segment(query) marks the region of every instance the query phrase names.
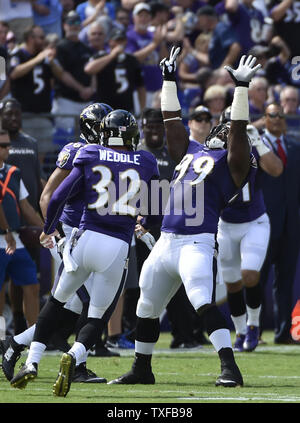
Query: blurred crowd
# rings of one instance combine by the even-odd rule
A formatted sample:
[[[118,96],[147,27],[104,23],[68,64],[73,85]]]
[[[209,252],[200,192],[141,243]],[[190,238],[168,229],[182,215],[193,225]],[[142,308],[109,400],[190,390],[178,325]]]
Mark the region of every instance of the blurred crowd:
[[[223,65],[235,67],[243,54],[254,54],[262,67],[250,84],[249,101],[251,122],[261,133],[265,128],[265,112],[268,105],[275,102],[280,104],[285,115],[284,134],[300,141],[300,57],[297,44],[300,34],[300,1],[286,0],[153,0],[149,1],[129,0],[24,0],[20,1],[0,0],[0,54],[5,60],[5,69],[0,68],[0,114],[3,126],[19,146],[18,158],[37,157],[41,170],[31,177],[41,179],[38,183],[32,180],[27,187],[32,205],[38,211],[37,185],[44,183],[55,168],[57,154],[66,143],[79,140],[79,115],[83,108],[94,102],[108,103],[113,109],[120,108],[133,112],[140,122],[142,134],[144,129],[142,119],[145,109],[159,109],[162,78],[159,64],[174,44],[182,47],[177,70],[178,94],[186,127],[191,128],[190,118],[200,105],[208,108],[212,126],[217,123],[222,111],[231,104],[234,85]],[[29,161],[23,163],[24,171],[36,169]],[[160,157],[162,167],[171,165],[166,157]]]

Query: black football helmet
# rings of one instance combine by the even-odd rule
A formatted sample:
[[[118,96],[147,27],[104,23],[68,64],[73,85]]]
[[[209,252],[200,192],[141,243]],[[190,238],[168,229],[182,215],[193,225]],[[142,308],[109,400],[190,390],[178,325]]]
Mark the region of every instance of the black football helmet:
[[[132,150],[136,150],[140,137],[139,128],[136,120],[134,116],[129,112],[125,110],[121,109],[116,109],[107,114],[102,120],[101,125],[101,144],[107,147],[120,146],[125,146]]]
[[[80,115],[80,125],[81,137],[88,143],[100,143],[100,124],[104,116],[113,110],[110,106],[104,103],[94,103],[84,108]]]
[[[220,116],[219,122],[220,124],[230,122],[231,118],[231,106],[229,106],[225,109],[224,109]]]
[[[214,127],[209,134],[205,140],[205,146],[211,149],[226,149],[227,147],[227,143],[230,126],[230,121],[226,123],[222,123]]]

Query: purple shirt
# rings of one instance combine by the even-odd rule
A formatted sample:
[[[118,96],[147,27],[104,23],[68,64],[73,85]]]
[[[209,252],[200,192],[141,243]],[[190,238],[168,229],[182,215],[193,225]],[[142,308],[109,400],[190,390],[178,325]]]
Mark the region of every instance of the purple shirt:
[[[236,32],[238,39],[242,47],[242,51],[241,54],[247,54],[249,50],[256,44],[260,44],[263,40],[262,39],[262,27],[264,23],[264,17],[261,11],[253,7],[248,7],[244,4],[240,3],[235,13],[226,13],[224,1],[221,2],[216,5],[216,10],[219,15],[224,15],[229,18],[227,20],[231,25],[232,29]]]
[[[190,141],[186,155],[182,160],[175,170],[170,196],[170,206],[165,213],[162,225],[162,231],[186,235],[204,233],[216,233],[220,214],[222,210],[238,190],[231,176],[227,162],[227,150],[211,150],[194,141]],[[197,213],[199,217],[192,223],[191,219],[195,219],[196,213],[192,214],[191,210],[197,206]],[[183,200],[179,196],[184,188]],[[190,201],[191,207],[187,207]]]
[[[262,175],[259,167],[257,172],[250,172],[248,181],[239,192],[236,197],[222,212],[221,217],[225,222],[234,223],[244,223],[253,221],[266,212],[266,211],[261,184],[261,179]],[[253,160],[252,166],[255,166],[255,162],[259,161],[259,156],[256,149],[252,148]]]
[[[128,209],[128,201],[124,198],[124,194],[137,194],[142,181],[149,185],[152,179],[157,179],[159,176],[156,159],[153,155],[145,151],[119,151],[94,144],[88,144],[79,149],[73,162],[74,168],[53,194],[47,210],[47,217],[44,229],[44,233],[53,233],[65,203],[68,199],[81,193],[84,203],[84,208],[79,228],[102,233],[121,239],[130,244],[134,230],[138,209],[132,208]],[[121,183],[125,184],[125,191],[122,190]],[[109,210],[105,212],[108,204]]]
[[[161,89],[162,85],[162,75],[161,70],[159,66],[160,59],[159,54],[159,47],[151,52],[143,62],[142,65],[143,74],[146,90],[148,92],[153,92]],[[127,33],[127,42],[126,51],[133,54],[137,51],[143,49],[152,42],[153,38],[153,34],[149,30],[144,34],[138,34],[132,27]]]
[[[83,208],[83,199],[80,193],[75,196],[69,199],[65,205],[63,211],[59,220],[64,223],[72,227],[78,227],[81,219]],[[73,161],[76,154],[81,147],[86,144],[81,142],[77,142],[75,143],[69,143],[63,147],[59,154],[56,162],[56,166],[61,169],[68,170],[73,170]]]

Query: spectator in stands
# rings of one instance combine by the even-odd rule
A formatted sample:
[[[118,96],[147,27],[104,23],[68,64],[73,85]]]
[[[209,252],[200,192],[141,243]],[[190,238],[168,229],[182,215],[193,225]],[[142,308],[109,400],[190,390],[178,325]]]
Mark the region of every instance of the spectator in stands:
[[[32,2],[33,14],[34,24],[39,26],[43,28],[45,35],[49,34],[56,33],[60,39],[62,36],[62,6],[59,0],[37,0]]]
[[[52,142],[52,134],[53,128],[51,120],[41,114],[46,113],[50,113],[52,104],[52,83],[54,77],[79,90],[83,88],[74,80],[70,74],[66,72],[55,59],[56,49],[50,46],[45,48],[45,34],[41,27],[35,25],[25,30],[24,37],[25,44],[14,51],[10,60],[10,69],[11,91],[12,96],[18,100],[21,105],[23,113],[23,129],[30,135],[38,140],[40,157],[41,163],[46,152],[54,151],[55,147]]]
[[[0,21],[6,21],[9,25],[10,30],[15,34],[17,43],[21,43],[23,40],[23,34],[27,27],[33,25],[32,0],[27,0],[17,1],[13,2],[9,0],[0,0]]]
[[[133,10],[133,27],[127,33],[127,44],[126,51],[130,52],[138,59],[141,64],[144,75],[144,81],[147,93],[146,106],[151,106],[153,95],[162,88],[162,78],[159,63],[162,58],[166,56],[167,52],[165,39],[166,33],[166,26],[161,26],[157,27],[154,33],[147,31],[151,21],[151,10],[149,4],[141,2],[136,5]]]
[[[116,10],[115,15],[116,13],[116,17],[113,23],[115,27],[116,27],[121,30],[126,31],[127,31],[130,24],[130,12],[122,7],[118,7]]]
[[[276,266],[272,280],[274,322],[274,342],[280,344],[291,343],[292,339],[290,334],[291,322],[291,315],[293,307],[293,288],[299,251],[299,232],[300,228],[299,215],[300,169],[300,147],[299,140],[295,141],[285,135],[286,125],[282,107],[278,104],[272,103],[267,106],[265,112],[265,130],[263,136],[264,141],[281,159],[284,165],[284,171],[279,177],[275,178],[265,174],[262,185],[265,203],[271,226],[271,233],[269,247],[261,273],[261,280],[262,286],[266,286],[272,265]]]
[[[55,96],[53,101],[52,114],[60,114],[64,113],[70,115],[75,117],[56,117],[55,122],[56,128],[60,128],[66,131],[74,129],[75,120],[84,108],[90,104],[96,89],[92,82],[92,78],[88,74],[84,72],[84,67],[93,53],[91,49],[79,40],[78,36],[81,28],[81,22],[79,16],[75,11],[69,12],[63,25],[65,33],[65,37],[57,43],[56,53],[56,57],[63,69],[69,73],[73,78],[78,86],[79,90],[69,87],[63,81],[56,80],[55,87]]]
[[[0,100],[5,97],[8,93],[10,88],[9,81],[9,80],[6,76],[8,72],[7,71],[7,65],[8,51],[6,43],[6,39],[9,29],[8,23],[4,21],[0,21],[0,57],[4,58],[6,66],[4,75],[2,74],[3,70],[1,67],[0,74]]]
[[[294,0],[272,0],[268,2],[268,8],[270,16],[273,20],[273,24],[276,35],[280,36],[289,48],[290,49],[291,57],[298,56],[299,54],[299,42],[298,42],[300,35],[300,22],[298,17],[299,15],[300,1]]]
[[[233,31],[236,33],[238,41],[241,47],[241,54],[248,54],[249,49],[255,45],[265,41],[263,28],[264,24],[264,17],[261,11],[253,6],[253,0],[226,0],[217,4],[216,10],[219,15],[225,15]]]
[[[202,7],[197,12],[198,22],[198,26],[204,33],[211,33],[211,38],[209,46],[209,58],[210,66],[214,69],[228,65],[234,66],[240,56],[241,46],[237,37],[229,24],[219,21],[218,16],[215,10],[212,6],[207,5]]]
[[[209,109],[213,117],[213,126],[217,124],[222,111],[226,108],[227,104],[227,93],[226,88],[220,85],[216,85],[214,84],[207,88],[204,94],[203,98],[203,102],[205,106]]]
[[[37,214],[39,210],[39,199],[44,181],[42,181],[39,161],[38,156],[38,145],[35,139],[32,138],[21,130],[22,120],[22,112],[20,103],[15,99],[9,98],[4,101],[0,110],[0,120],[3,128],[8,132],[10,144],[9,154],[6,163],[12,165],[17,166],[21,173],[21,177],[28,193],[28,201]],[[10,297],[15,329],[16,333],[20,333],[26,328],[26,324],[23,313],[23,293],[21,288],[10,283],[9,287],[10,291]],[[28,250],[35,263],[37,269],[40,270],[40,248],[34,248]]]
[[[125,32],[115,29],[111,34],[109,44],[110,50],[108,53],[101,51],[85,66],[85,71],[90,75],[96,75],[97,79],[97,99],[102,102],[110,104],[113,109],[124,109],[134,113],[134,100],[133,95],[135,90],[137,91],[139,103],[139,110],[143,110],[145,106],[146,93],[144,81],[140,64],[134,55],[124,52],[127,40]]]
[[[90,25],[92,22],[96,21],[99,17],[104,15],[109,16],[111,20],[115,20],[115,8],[112,2],[107,2],[104,0],[90,0],[77,4],[76,11],[80,17],[81,23],[83,27]]]
[[[268,97],[268,91],[269,85],[267,80],[263,77],[254,77],[251,82],[249,88],[249,111],[251,123],[258,129],[263,128],[265,123],[264,118],[265,108],[267,103]]]
[[[4,293],[4,281],[6,273],[12,280],[15,285],[21,287],[23,292],[23,300],[24,314],[26,318],[28,327],[35,323],[38,315],[40,306],[39,299],[39,283],[37,277],[36,267],[28,252],[19,237],[18,232],[21,225],[21,217],[23,217],[29,224],[43,228],[43,222],[40,216],[37,215],[27,199],[28,193],[22,180],[20,171],[17,167],[6,164],[9,153],[10,141],[8,132],[0,133],[0,166],[1,170],[0,177],[0,183],[3,197],[2,204],[7,221],[9,225],[9,229],[16,241],[16,249],[13,255],[7,255],[5,251],[6,244],[4,237],[4,231],[0,231],[0,250],[1,274],[0,278],[1,290],[1,297]],[[4,313],[2,307],[0,314]],[[4,305],[2,300],[2,306]]]
[[[280,93],[280,103],[283,109],[283,111],[286,116],[286,135],[294,137],[298,142],[300,139],[300,106],[299,89],[295,87],[286,85],[288,86],[283,87]]]
[[[96,54],[105,53],[107,49],[105,39],[106,41],[106,31],[104,25],[103,25],[99,22],[95,21],[88,27],[87,34],[88,46],[92,49],[94,54]]]

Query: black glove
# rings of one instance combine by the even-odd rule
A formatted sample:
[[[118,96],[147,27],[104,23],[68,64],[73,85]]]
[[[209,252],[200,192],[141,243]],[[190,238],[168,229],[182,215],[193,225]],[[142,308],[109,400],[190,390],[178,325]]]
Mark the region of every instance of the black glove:
[[[224,68],[228,71],[236,86],[240,86],[249,87],[249,84],[253,76],[260,67],[261,69],[261,64],[257,64],[254,68],[257,58],[250,55],[247,58],[246,55],[243,55],[240,60],[239,67],[235,70],[233,69],[229,66],[224,66]]]
[[[182,47],[177,47],[173,46],[171,50],[169,58],[165,58],[160,62],[160,66],[162,70],[163,78],[164,80],[169,81],[175,81],[176,79],[176,59],[179,54],[180,54],[181,48]]]

